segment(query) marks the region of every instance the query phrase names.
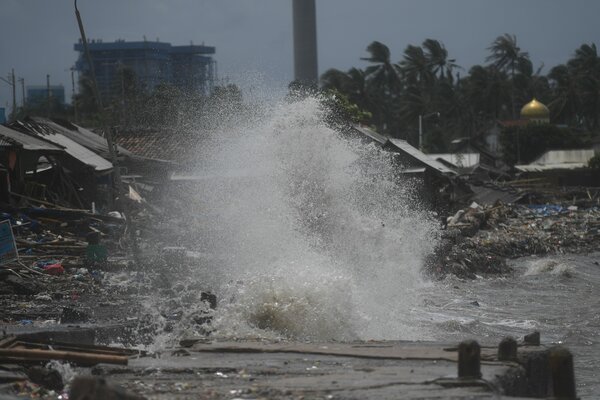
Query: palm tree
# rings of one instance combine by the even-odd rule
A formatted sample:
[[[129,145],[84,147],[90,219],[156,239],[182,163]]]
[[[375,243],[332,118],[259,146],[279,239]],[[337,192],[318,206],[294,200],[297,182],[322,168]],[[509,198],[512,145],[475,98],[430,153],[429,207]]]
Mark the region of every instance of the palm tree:
[[[515,98],[514,89],[514,78],[519,65],[523,66],[529,60],[529,56],[527,52],[522,52],[518,45],[516,36],[506,33],[505,35],[497,37],[487,49],[491,51],[491,55],[486,58],[486,62],[491,62],[499,70],[505,72],[510,73],[512,86],[511,89],[511,99],[512,119],[516,118]]]
[[[452,74],[453,70],[459,66],[454,62],[457,60],[448,58],[448,52],[442,43],[433,39],[426,39],[423,43],[423,47],[425,51],[425,56],[428,62],[428,66],[431,72],[441,80],[443,79],[451,81],[453,80]]]
[[[571,69],[566,65],[563,64],[553,67],[550,71],[548,75],[553,93],[552,99],[548,105],[553,115],[558,121],[572,125],[577,125],[578,111],[580,107],[580,97],[576,77]]]
[[[326,71],[322,74],[320,78],[321,82],[321,87],[326,90],[332,90],[334,89],[341,93],[345,93],[347,88],[349,79],[348,74],[338,69],[333,68]]]
[[[330,69],[321,75],[321,87],[325,90],[334,90],[346,96],[350,102],[357,105],[360,109],[367,110],[373,114],[375,111],[371,99],[369,88],[365,71],[357,68],[351,68],[347,73],[336,69]]]
[[[567,64],[576,78],[578,88],[581,100],[581,113],[587,127],[591,130],[595,130],[600,128],[600,58],[595,44],[585,44],[575,51],[575,55]]]
[[[391,62],[390,51],[387,46],[377,41],[373,41],[367,48],[370,57],[360,58],[373,64],[367,67],[365,71],[365,76],[367,85],[369,101],[372,105],[371,111],[373,115],[374,122],[380,132],[385,133],[389,130],[389,121],[394,120],[394,105],[401,90],[401,79],[396,65]]]
[[[548,79],[541,72],[544,66],[543,64],[534,72],[532,62],[528,59],[521,59],[517,66],[517,71],[512,80],[512,84],[514,91],[514,97],[517,104],[526,104],[533,98],[537,98],[543,102],[550,101],[550,88]]]
[[[514,75],[518,64],[524,59],[530,58],[527,52],[522,52],[520,48],[517,44],[517,39],[515,35],[505,34],[505,35],[497,37],[488,48],[492,54],[486,58],[487,63],[491,61],[499,70],[512,73],[510,75]]]
[[[347,73],[348,80],[347,93],[349,100],[363,109],[373,112],[373,106],[369,90],[366,72],[364,70],[357,68],[351,68]]]
[[[421,46],[408,45],[404,52],[403,59],[399,64],[399,66],[407,80],[408,84],[428,85],[433,83],[435,79],[435,76],[433,72],[429,61]]]
[[[464,79],[464,89],[475,114],[481,114],[493,119],[498,119],[504,116],[502,112],[509,100],[511,91],[510,84],[505,73],[494,66],[484,66],[476,65],[470,69],[468,77]]]
[[[397,68],[391,61],[389,48],[385,45],[377,41],[373,41],[367,48],[367,52],[371,55],[360,59],[375,64],[366,68],[366,77],[370,80],[373,87],[388,94],[395,92],[399,88],[400,80]]]

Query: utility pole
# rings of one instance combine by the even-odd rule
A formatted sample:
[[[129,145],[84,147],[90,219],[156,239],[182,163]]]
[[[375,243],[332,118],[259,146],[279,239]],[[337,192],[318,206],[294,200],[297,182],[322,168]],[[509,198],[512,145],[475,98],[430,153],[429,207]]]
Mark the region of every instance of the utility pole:
[[[11,118],[12,120],[16,119],[16,97],[15,80],[14,67],[12,70],[11,76],[8,77],[10,80],[0,77],[0,81],[1,80],[11,86],[12,86],[12,97],[13,95],[12,102],[12,109]]]
[[[50,118],[51,112],[51,97],[50,80],[50,76],[48,73],[46,77],[47,81],[47,117]]]
[[[113,185],[116,193],[116,197],[120,198],[125,195],[122,187],[122,183],[119,168],[117,164],[116,148],[113,139],[113,131],[106,120],[105,113],[96,80],[94,65],[90,54],[87,40],[81,16],[77,7],[77,0],[74,0],[74,7],[83,46],[87,62],[90,69],[92,88],[98,109],[102,117],[110,159],[113,166]],[[140,263],[137,242],[136,231],[130,214],[126,216],[127,225],[132,243],[134,262],[139,265]],[[121,201],[121,205],[117,204],[117,208],[122,209],[126,203]]]
[[[90,54],[87,39],[85,33],[81,16],[77,7],[77,0],[74,1],[75,12],[81,36],[83,46],[91,77],[92,89],[98,110],[101,115],[103,120],[105,119],[105,111],[102,104],[102,100],[98,89],[93,61]],[[114,170],[113,183],[117,195],[114,197],[119,197],[123,195],[122,184],[119,169],[117,165],[117,158],[111,129],[106,121],[104,121],[104,132],[106,136],[107,145],[111,161]]]
[[[24,78],[20,78],[17,80],[21,83],[22,95],[22,108],[25,109],[25,83]]]
[[[13,106],[13,113],[12,111],[13,117],[12,115],[13,120],[16,119],[17,114],[16,101],[16,89],[15,76],[14,67],[12,70],[12,86]]]
[[[78,106],[77,101],[75,95],[75,84],[74,75],[75,67],[71,67],[70,69],[71,73],[72,87],[72,103],[74,110],[74,116],[75,122],[78,122]]]

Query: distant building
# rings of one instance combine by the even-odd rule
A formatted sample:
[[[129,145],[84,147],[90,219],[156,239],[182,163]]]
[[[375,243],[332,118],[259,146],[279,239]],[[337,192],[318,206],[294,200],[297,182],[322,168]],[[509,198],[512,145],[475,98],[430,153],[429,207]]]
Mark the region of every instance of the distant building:
[[[6,122],[6,118],[5,109],[4,107],[0,107],[0,124],[5,124]]]
[[[530,124],[550,124],[550,110],[545,105],[534,98],[528,103],[523,106],[520,112],[520,119],[496,121],[489,129],[482,134],[482,139],[488,151],[497,154],[501,153],[502,151],[499,138],[503,129],[511,127],[524,127]]]
[[[546,124],[550,123],[550,113],[549,109],[545,105],[538,101],[534,98],[528,103],[523,106],[521,110],[521,119],[526,121],[529,123],[537,123]]]
[[[63,85],[50,85],[49,87],[46,85],[33,85],[31,86],[27,86],[26,92],[27,94],[26,103],[28,107],[38,107],[47,106],[49,96],[52,103],[61,105],[65,105],[65,89]]]
[[[173,46],[169,43],[148,41],[128,42],[121,40],[105,43],[100,40],[90,40],[88,45],[95,71],[100,93],[104,99],[119,96],[122,88],[121,73],[122,68],[129,68],[135,75],[138,84],[148,90],[152,90],[161,83],[167,83],[173,85],[186,92],[196,92],[207,93],[213,88],[216,72],[216,62],[212,59],[211,55],[215,54],[215,47],[194,44],[179,46]],[[74,68],[81,74],[89,73],[89,66],[85,57],[83,44],[80,40],[73,48],[80,53]]]

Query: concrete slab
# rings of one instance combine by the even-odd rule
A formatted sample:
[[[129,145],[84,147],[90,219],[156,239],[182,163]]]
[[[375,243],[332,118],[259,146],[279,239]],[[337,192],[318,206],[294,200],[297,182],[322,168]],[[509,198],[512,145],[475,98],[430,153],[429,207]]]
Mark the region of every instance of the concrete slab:
[[[132,359],[128,367],[97,366],[91,372],[132,391],[152,399],[189,399],[193,398],[222,399],[394,399],[402,398],[413,399],[499,399],[506,395],[527,395],[527,370],[519,363],[494,361],[495,348],[484,348],[482,352],[487,360],[482,362],[482,379],[457,379],[456,347],[438,344],[385,342],[308,344],[302,343],[219,342],[195,343],[192,347],[162,353],[159,358],[146,358]],[[541,347],[520,348],[520,351],[531,354],[545,352]]]

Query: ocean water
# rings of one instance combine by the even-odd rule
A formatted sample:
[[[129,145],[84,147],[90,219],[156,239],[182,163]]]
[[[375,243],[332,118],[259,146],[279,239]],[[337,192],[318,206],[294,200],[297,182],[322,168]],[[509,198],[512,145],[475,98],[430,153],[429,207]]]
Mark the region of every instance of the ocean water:
[[[324,123],[325,116],[319,99],[308,98],[300,101],[278,103],[265,107],[262,114],[234,127],[226,125],[198,150],[201,166],[196,173],[198,191],[192,214],[203,216],[197,227],[197,238],[193,248],[204,256],[195,275],[218,293],[220,300],[213,322],[214,334],[230,337],[261,337],[303,340],[351,340],[365,338],[382,339],[391,337],[418,338],[421,334],[409,311],[418,304],[418,290],[428,284],[421,274],[423,258],[434,249],[438,234],[435,219],[415,198],[415,182],[399,179],[388,155],[375,146],[358,143],[331,129]]]
[[[434,250],[439,236],[437,217],[416,197],[417,182],[399,177],[388,155],[376,146],[357,142],[327,126],[320,101],[314,98],[261,105],[246,116],[237,114],[230,124],[226,117],[196,151],[198,155],[193,197],[186,215],[194,232],[189,242],[197,258],[192,272],[177,284],[177,295],[165,302],[163,298],[149,302],[148,308],[159,307],[162,318],[177,309],[179,316],[175,328],[156,338],[156,346],[161,347],[182,336],[198,334],[193,316],[207,312],[198,299],[198,288],[208,288],[219,296],[218,309],[208,312],[212,316],[211,335],[220,338],[312,341],[389,340],[438,340],[457,342],[471,337],[486,343],[497,343],[505,336],[519,337],[539,329],[544,343],[563,343],[575,353],[580,396],[591,399],[599,389],[600,348],[598,344],[600,267],[593,263],[599,255],[517,260],[514,276],[466,281],[450,278],[440,282],[429,281],[422,273],[424,258]]]
[[[584,255],[567,255],[525,258],[511,261],[516,271],[514,275],[500,278],[490,278],[465,281],[449,278],[430,287],[422,299],[421,306],[415,309],[422,317],[421,325],[425,330],[433,332],[436,340],[459,341],[472,337],[486,344],[496,344],[505,336],[519,338],[534,331],[540,331],[543,345],[562,344],[571,350],[574,356],[578,394],[582,398],[600,398],[600,300],[600,253]]]

